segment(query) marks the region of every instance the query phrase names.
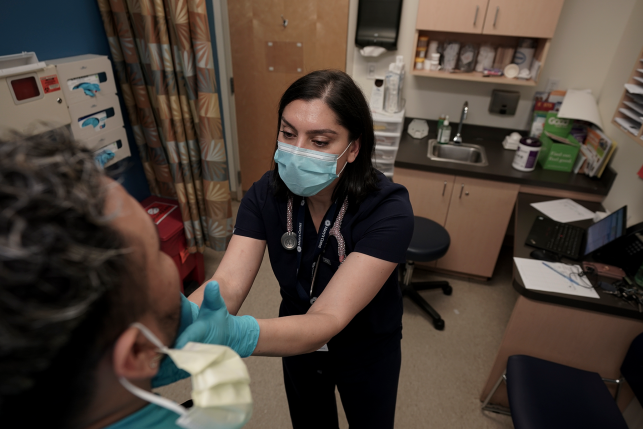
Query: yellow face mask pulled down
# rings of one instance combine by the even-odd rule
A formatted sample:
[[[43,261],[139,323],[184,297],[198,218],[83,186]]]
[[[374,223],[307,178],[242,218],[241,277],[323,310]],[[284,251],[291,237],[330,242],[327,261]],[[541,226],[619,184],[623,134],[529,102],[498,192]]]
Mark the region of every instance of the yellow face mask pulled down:
[[[119,379],[122,385],[133,394],[147,401],[175,412],[180,415],[176,422],[178,426],[188,429],[209,429],[213,427],[228,429],[239,429],[250,419],[252,412],[252,399],[249,386],[250,380],[247,368],[238,354],[226,346],[188,342],[183,349],[171,349],[163,345],[149,329],[140,323],[131,324],[137,328],[164,353],[169,355],[178,368],[182,369],[191,374],[193,407],[188,410],[177,403],[153,394],[133,385],[123,377]]]

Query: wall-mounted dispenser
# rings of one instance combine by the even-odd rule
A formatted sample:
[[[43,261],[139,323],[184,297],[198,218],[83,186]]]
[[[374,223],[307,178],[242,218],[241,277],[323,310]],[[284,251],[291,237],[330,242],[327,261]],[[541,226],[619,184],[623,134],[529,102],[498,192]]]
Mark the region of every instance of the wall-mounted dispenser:
[[[493,90],[488,110],[489,112],[494,114],[511,116],[515,115],[520,97],[520,93],[517,91]]]
[[[359,0],[355,45],[362,47],[371,46],[380,46],[388,50],[396,50],[402,7],[402,0]]]

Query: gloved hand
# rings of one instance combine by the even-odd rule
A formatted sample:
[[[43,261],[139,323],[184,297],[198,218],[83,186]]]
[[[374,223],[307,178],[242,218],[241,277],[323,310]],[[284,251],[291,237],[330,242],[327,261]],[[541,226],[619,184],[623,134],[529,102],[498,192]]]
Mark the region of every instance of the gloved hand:
[[[100,91],[100,87],[99,84],[92,83],[86,82],[84,82],[75,86],[74,86],[73,90],[78,89],[78,88],[83,89],[84,93],[90,97],[94,97],[96,92]]]
[[[109,150],[105,150],[95,155],[95,163],[101,167],[104,167],[105,164],[115,157],[115,155],[113,151]]]
[[[164,356],[161,361],[158,373],[152,380],[152,387],[154,388],[164,386],[190,376],[190,374],[185,371],[178,368],[169,356]],[[186,328],[192,324],[197,319],[199,312],[199,306],[190,301],[181,293],[181,306],[180,323],[177,336],[184,332]]]
[[[203,301],[197,319],[178,337],[175,347],[181,350],[189,341],[211,344],[225,345],[231,348],[242,357],[249,357],[256,347],[259,337],[260,326],[253,316],[234,316],[229,314],[224,301],[220,294],[218,281],[210,281],[205,288]]]

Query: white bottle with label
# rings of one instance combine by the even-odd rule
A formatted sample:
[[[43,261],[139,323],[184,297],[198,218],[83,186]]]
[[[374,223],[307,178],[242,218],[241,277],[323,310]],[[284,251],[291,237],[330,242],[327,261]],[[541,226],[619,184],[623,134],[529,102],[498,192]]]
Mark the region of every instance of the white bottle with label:
[[[447,120],[446,118],[442,126],[439,131],[438,138],[438,143],[443,144],[445,144],[449,142],[451,131],[451,127],[449,124],[448,118]]]

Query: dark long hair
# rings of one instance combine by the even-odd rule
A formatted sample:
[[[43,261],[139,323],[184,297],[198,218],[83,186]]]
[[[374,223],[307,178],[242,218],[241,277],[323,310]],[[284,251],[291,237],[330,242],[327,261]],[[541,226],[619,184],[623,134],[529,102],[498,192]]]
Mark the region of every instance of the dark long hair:
[[[346,195],[349,199],[349,206],[357,204],[369,193],[377,189],[377,176],[371,160],[374,148],[374,135],[372,118],[368,104],[362,92],[349,75],[341,71],[335,70],[321,70],[310,73],[294,82],[284,93],[279,103],[277,136],[280,129],[283,111],[287,105],[296,100],[312,101],[318,99],[322,101],[333,111],[336,116],[338,123],[349,131],[349,140],[353,141],[360,138],[360,149],[355,161],[346,166],[334,191],[332,197],[333,201],[343,201]],[[273,161],[272,185],[276,196],[286,196],[288,189],[278,174],[278,165]]]

